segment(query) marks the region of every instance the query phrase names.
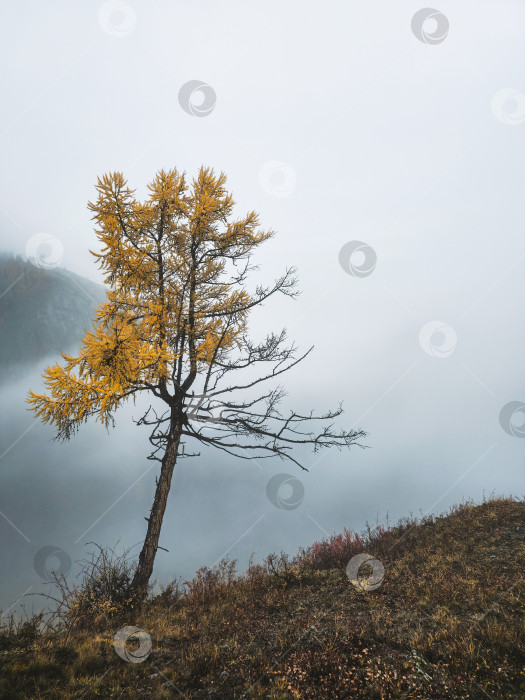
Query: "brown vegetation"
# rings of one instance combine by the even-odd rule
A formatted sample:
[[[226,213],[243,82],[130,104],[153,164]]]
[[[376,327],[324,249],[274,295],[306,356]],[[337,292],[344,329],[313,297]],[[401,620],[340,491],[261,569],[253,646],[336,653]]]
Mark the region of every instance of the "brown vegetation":
[[[0,698],[182,697],[191,698],[521,698],[525,697],[523,581],[525,501],[511,498],[490,499],[477,506],[466,502],[442,516],[407,519],[390,528],[369,530],[360,537],[348,531],[300,552],[296,557],[271,556],[262,564],[251,564],[245,575],[236,576],[234,562],[223,562],[213,569],[202,568],[191,582],[172,584],[140,609],[132,608],[101,583],[86,587],[69,599],[54,630],[42,631],[42,615],[20,625],[4,627],[0,636],[0,651],[3,662]],[[344,571],[349,558],[366,550],[385,566],[384,582],[375,591],[364,592],[350,583]],[[138,626],[151,636],[153,650],[142,663],[127,663],[114,652],[113,636],[124,625]],[[129,571],[123,559],[114,558],[116,588],[124,590]],[[89,590],[92,605],[79,604],[79,598]],[[109,561],[104,555],[95,560],[101,572]],[[367,575],[365,564],[358,575]]]

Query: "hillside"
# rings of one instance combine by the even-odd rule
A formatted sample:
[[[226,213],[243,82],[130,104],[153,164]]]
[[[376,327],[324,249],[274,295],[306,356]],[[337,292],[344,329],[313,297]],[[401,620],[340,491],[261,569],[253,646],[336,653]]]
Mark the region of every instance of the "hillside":
[[[477,506],[466,502],[442,516],[407,519],[390,528],[377,527],[361,536],[346,531],[299,553],[292,561],[285,557],[269,557],[263,565],[252,565],[243,577],[235,576],[232,563],[224,562],[213,570],[203,569],[184,589],[175,583],[148,603],[144,610],[121,613],[118,604],[89,595],[89,612],[77,604],[68,611],[69,635],[58,632],[38,633],[35,620],[17,629],[5,627],[0,643],[4,667],[0,696],[7,698],[181,697],[192,698],[525,698],[523,576],[525,516],[525,501],[511,498],[490,499]],[[113,636],[124,625],[138,626],[151,638],[152,648],[141,663],[128,663],[115,653]],[[384,565],[384,580],[374,591],[350,582],[344,571],[349,558],[366,550]],[[115,559],[112,571],[125,580],[128,565]],[[97,581],[107,581],[108,566],[99,566]],[[128,656],[137,649],[137,641],[128,643]],[[113,593],[118,593],[117,578],[112,579]],[[358,575],[370,575],[365,564]]]
[[[104,287],[64,269],[43,270],[20,258],[4,253],[0,257],[0,381],[6,381],[20,374],[25,366],[34,364],[48,355],[77,350],[86,329],[91,329],[94,310],[105,298]]]

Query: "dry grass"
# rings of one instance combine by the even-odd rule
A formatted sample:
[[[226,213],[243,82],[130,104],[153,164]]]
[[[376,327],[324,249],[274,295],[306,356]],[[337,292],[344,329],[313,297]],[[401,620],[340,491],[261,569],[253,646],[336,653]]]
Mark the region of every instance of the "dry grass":
[[[203,569],[183,590],[175,583],[141,609],[124,612],[112,607],[112,615],[94,627],[88,613],[79,618],[77,606],[74,624],[64,616],[62,629],[41,633],[38,619],[0,633],[0,650],[3,668],[0,683],[0,698],[163,698],[176,697],[199,698],[525,698],[523,581],[525,501],[502,497],[475,505],[466,502],[440,517],[406,520],[387,530],[379,528],[360,537],[348,532],[300,552],[295,558],[270,556],[263,565],[251,565],[245,576],[236,576],[233,563],[224,562],[213,570]],[[343,569],[351,556],[364,551],[378,558],[386,568],[384,581],[377,590],[365,592],[351,585]],[[122,625],[139,626],[151,636],[153,649],[144,663],[128,663],[114,652],[113,636]],[[96,610],[103,610],[106,600]]]

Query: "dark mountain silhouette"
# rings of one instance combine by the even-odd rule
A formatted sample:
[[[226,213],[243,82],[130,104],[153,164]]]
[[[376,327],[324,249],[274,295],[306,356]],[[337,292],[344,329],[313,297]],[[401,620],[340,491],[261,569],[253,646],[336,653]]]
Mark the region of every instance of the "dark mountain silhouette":
[[[86,330],[91,330],[95,309],[105,298],[105,287],[62,268],[48,270],[39,268],[19,256],[8,253],[0,253],[0,383],[5,383],[20,376],[25,367],[36,364],[49,356],[65,352],[77,352]]]

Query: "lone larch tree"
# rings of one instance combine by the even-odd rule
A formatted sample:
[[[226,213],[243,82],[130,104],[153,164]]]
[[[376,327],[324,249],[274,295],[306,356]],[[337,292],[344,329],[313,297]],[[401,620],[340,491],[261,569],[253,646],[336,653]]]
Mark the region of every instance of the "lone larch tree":
[[[184,437],[246,459],[276,457],[290,460],[304,469],[292,451],[297,446],[350,448],[366,434],[360,430],[334,430],[333,419],[342,414],[342,408],[322,414],[278,411],[285,390],[268,384],[302,360],[313,348],[298,357],[295,346],[288,343],[285,330],[270,333],[259,343],[248,338],[249,312],[277,293],[292,297],[297,296],[295,270],[290,268],[270,286],[258,286],[250,293],[246,287],[247,275],[257,268],[250,263],[255,248],[275,234],[260,229],[258,215],[252,211],[243,218],[232,219],[234,200],[225,188],[226,176],[203,166],[189,187],[177,169],[159,171],[149,186],[147,199],[140,203],[120,172],[108,174],[98,179],[96,201],[90,204],[102,253],[95,253],[108,288],[106,301],[97,308],[92,331],[87,331],[77,358],[63,353],[64,364],[47,367],[43,376],[50,395],[28,394],[29,410],[56,426],[55,440],[68,440],[91,415],[107,427],[115,425],[113,414],[122,401],[148,391],[164,405],[161,413],[151,405],[136,423],[153,426],[149,439],[154,449],[148,457],[161,463],[145,538],[130,588],[138,600],[146,598],[176,459],[198,456],[180,445]]]

